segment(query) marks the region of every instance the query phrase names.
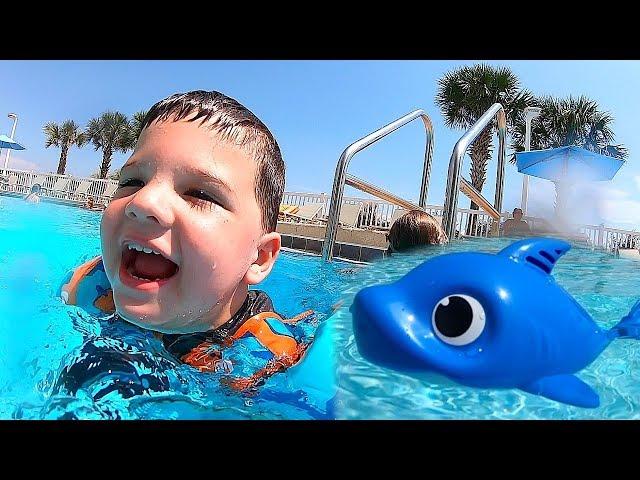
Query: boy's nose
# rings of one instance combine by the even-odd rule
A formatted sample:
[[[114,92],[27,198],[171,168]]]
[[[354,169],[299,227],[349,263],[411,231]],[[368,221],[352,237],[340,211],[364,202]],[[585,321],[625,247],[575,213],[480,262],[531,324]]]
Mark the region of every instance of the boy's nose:
[[[129,218],[143,220],[149,220],[159,224],[160,222],[157,217],[153,215],[149,215],[137,209],[129,203],[126,210],[126,214]]]
[[[149,192],[144,192],[144,188],[137,192],[125,208],[125,215],[130,218],[142,222],[150,222],[161,226],[167,228],[172,224],[173,216],[169,207],[162,199],[162,196],[150,194]]]

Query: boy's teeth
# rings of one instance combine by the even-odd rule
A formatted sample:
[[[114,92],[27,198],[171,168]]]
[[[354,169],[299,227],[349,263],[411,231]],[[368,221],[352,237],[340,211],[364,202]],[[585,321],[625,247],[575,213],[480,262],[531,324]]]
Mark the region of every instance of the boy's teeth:
[[[160,253],[152,249],[147,247],[143,247],[139,245],[134,243],[130,243],[129,245],[128,243],[128,249],[132,250],[140,251],[148,254],[151,253],[158,255],[162,255]]]

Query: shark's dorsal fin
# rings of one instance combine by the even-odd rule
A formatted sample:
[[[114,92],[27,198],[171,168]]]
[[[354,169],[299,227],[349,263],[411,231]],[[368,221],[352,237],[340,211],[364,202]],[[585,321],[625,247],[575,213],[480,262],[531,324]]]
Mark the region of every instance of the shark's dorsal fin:
[[[550,274],[557,260],[570,249],[570,244],[562,240],[550,238],[527,238],[514,243],[500,251],[499,255],[507,256],[518,262],[523,262],[538,269],[546,274]]]

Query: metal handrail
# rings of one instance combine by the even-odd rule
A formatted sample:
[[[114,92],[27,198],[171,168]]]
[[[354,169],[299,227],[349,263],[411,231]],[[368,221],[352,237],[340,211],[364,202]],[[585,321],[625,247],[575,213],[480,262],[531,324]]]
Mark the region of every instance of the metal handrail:
[[[421,118],[425,126],[426,138],[425,156],[419,202],[420,207],[424,208],[426,204],[433,151],[433,127],[430,119],[424,110],[420,109],[412,112],[385,126],[368,135],[348,146],[343,152],[336,166],[329,213],[322,255],[324,260],[331,261],[338,227],[338,220],[344,189],[346,173],[350,160],[355,154],[389,134],[417,118]]]
[[[506,148],[506,117],[504,109],[500,103],[494,103],[458,141],[453,150],[449,165],[446,191],[445,196],[443,227],[449,239],[454,239],[460,177],[460,170],[463,158],[472,142],[476,139],[486,126],[497,116],[499,144],[494,207],[497,211],[501,212],[503,189],[504,167]]]
[[[391,193],[363,180],[350,174],[346,174],[345,183],[366,193],[373,195],[394,205],[396,205],[409,210],[424,210],[424,208],[417,205]]]
[[[494,218],[494,220],[499,220],[501,215],[499,211],[494,208],[482,195],[475,187],[462,176],[460,179],[460,191],[470,198],[471,200],[479,206],[486,212]]]

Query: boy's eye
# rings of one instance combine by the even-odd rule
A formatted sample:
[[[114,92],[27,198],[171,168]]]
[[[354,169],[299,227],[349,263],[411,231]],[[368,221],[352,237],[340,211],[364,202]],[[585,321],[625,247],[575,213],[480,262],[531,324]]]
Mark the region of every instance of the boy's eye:
[[[202,190],[198,189],[193,189],[186,192],[186,195],[192,197],[202,200],[210,202],[215,202],[217,203],[215,198],[214,198],[206,192]]]
[[[126,187],[140,187],[144,186],[144,182],[138,179],[132,178],[128,179],[121,179],[119,183],[119,188]]]
[[[192,201],[192,206],[196,208],[205,209],[213,209],[217,205],[223,205],[217,198],[202,190],[198,189],[192,189],[185,193],[186,196],[191,197]]]

